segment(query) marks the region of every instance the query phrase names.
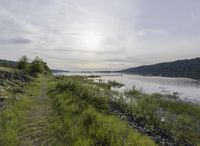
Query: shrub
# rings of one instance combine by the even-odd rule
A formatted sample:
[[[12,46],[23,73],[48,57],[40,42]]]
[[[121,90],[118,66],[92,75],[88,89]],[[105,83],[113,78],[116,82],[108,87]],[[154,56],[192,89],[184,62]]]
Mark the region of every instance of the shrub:
[[[23,71],[24,72],[28,72],[29,68],[29,61],[28,57],[24,56],[22,56],[17,63],[17,68]]]
[[[33,76],[37,76],[39,74],[47,74],[51,73],[51,71],[47,65],[48,64],[41,59],[42,58],[36,57],[37,58],[33,59],[32,63],[31,61],[30,63],[28,57],[24,56],[22,56],[17,63],[17,68],[23,71],[24,73],[29,74]]]
[[[104,90],[100,90],[95,83],[89,85],[80,78],[79,79],[71,77],[62,78],[57,78],[58,85],[53,86],[51,92],[53,106],[55,110],[58,113],[53,121],[52,128],[57,137],[62,145],[67,144],[66,143],[70,146],[75,146],[79,145],[88,146],[93,146],[97,145],[102,146],[118,146],[125,145],[153,146],[156,144],[145,136],[139,134],[128,126],[127,124],[116,117],[116,116],[108,114],[108,97],[102,95],[104,94]]]

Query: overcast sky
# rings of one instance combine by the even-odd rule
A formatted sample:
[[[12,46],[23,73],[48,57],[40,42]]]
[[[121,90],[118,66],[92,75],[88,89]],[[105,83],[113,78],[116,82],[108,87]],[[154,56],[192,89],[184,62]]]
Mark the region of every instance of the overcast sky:
[[[114,70],[141,65],[187,58],[200,57],[200,0],[0,0],[0,58],[5,59],[17,60],[22,55],[26,55],[31,58],[38,56],[47,61],[51,68],[57,68],[69,70]]]

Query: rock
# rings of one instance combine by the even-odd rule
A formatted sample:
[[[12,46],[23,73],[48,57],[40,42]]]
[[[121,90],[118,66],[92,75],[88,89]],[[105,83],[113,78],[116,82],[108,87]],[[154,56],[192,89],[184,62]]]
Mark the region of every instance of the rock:
[[[9,97],[7,96],[0,96],[0,99],[7,99]]]
[[[180,142],[178,143],[177,144],[178,139],[176,140],[169,135],[164,131],[157,127],[157,128],[155,127],[152,131],[146,128],[146,123],[143,119],[135,117],[133,117],[133,115],[126,113],[125,110],[115,103],[111,102],[110,105],[110,111],[118,115],[118,117],[119,117],[124,120],[127,121],[130,126],[138,131],[143,134],[145,134],[151,138],[157,143],[160,145],[165,146],[177,146],[181,144]],[[189,143],[188,142],[184,142],[184,146],[186,143],[186,146],[191,146],[187,144]],[[162,120],[163,122],[165,121],[165,117],[162,116]]]
[[[20,99],[17,95],[15,98],[16,100],[20,100]]]
[[[160,142],[160,145],[162,146],[166,146],[165,143],[166,142]]]
[[[174,144],[169,142],[166,142],[166,145],[169,146],[174,146]]]
[[[5,99],[9,98],[6,96],[0,96],[0,107],[3,107],[4,105]]]
[[[151,131],[150,130],[146,130],[147,135],[151,135]]]

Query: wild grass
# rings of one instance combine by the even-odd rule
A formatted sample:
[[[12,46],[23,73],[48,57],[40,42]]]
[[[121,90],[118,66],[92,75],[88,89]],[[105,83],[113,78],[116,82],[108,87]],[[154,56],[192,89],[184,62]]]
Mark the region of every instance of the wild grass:
[[[185,140],[190,142],[196,145],[200,144],[200,106],[197,104],[190,103],[182,101],[176,98],[167,97],[159,94],[153,94],[151,95],[145,94],[135,88],[131,90],[126,92],[125,95],[128,95],[128,101],[127,103],[127,99],[122,98],[116,98],[115,101],[118,105],[128,113],[133,115],[133,116],[143,120],[144,121],[145,121],[147,126],[152,129],[156,128],[160,128],[161,129],[170,135],[174,138],[181,140]]]
[[[38,85],[40,81],[38,80],[37,80],[32,83],[26,86],[25,89],[27,91],[22,93],[24,94],[18,93],[15,95],[19,97],[19,99],[13,98],[8,99],[7,104],[8,104],[5,110],[0,113],[0,145],[5,146],[17,146],[19,143],[20,142],[19,137],[19,132],[22,126],[23,121],[25,114],[25,109],[28,109],[30,105],[32,105],[34,101],[34,98],[31,97],[36,96],[37,93],[39,88]]]
[[[124,86],[124,84],[116,82],[117,81],[108,81],[108,85],[112,86],[110,87],[115,87],[119,88],[123,86]]]
[[[15,74],[19,74],[20,72],[21,71],[16,68],[10,67],[1,67],[0,65],[0,72],[4,73],[3,72],[9,73],[13,75]]]
[[[70,146],[91,146],[95,145],[104,146],[128,146],[126,145],[135,146],[135,145],[142,146],[151,146],[156,145],[154,142],[145,136],[141,135],[137,132],[130,128],[128,126],[125,122],[120,120],[116,116],[109,114],[108,110],[109,98],[107,92],[107,87],[105,87],[106,91],[101,87],[89,82],[80,77],[58,77],[52,82],[50,94],[52,98],[52,103],[55,110],[57,114],[52,125],[52,130],[54,131],[55,135],[60,142],[58,145],[62,146],[66,145],[66,143]]]

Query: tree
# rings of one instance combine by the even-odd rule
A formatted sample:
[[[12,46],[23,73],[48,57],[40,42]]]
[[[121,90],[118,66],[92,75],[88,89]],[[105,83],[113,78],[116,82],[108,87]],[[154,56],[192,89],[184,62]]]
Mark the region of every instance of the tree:
[[[49,67],[48,67],[46,62],[44,62],[41,58],[37,57],[34,57],[36,58],[31,61],[33,62],[29,62],[29,61],[28,57],[24,56],[22,56],[17,63],[17,68],[21,70],[25,73],[30,75],[35,76],[38,74],[51,74],[51,71]]]
[[[42,63],[42,59],[41,59],[38,57],[37,57],[31,62],[30,69],[30,74],[33,75],[37,75],[39,73],[43,73],[44,71],[44,69]]]
[[[17,68],[25,72],[27,72],[29,67],[29,61],[28,57],[24,56],[22,56],[17,63]]]
[[[46,62],[45,62],[41,59],[38,57],[37,57],[31,62],[30,69],[30,74],[35,76],[36,75],[39,73],[43,74],[46,73],[50,73],[50,71],[49,67],[48,67]]]

